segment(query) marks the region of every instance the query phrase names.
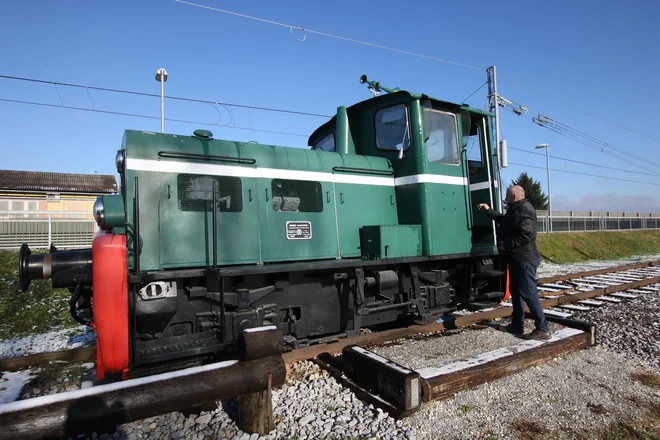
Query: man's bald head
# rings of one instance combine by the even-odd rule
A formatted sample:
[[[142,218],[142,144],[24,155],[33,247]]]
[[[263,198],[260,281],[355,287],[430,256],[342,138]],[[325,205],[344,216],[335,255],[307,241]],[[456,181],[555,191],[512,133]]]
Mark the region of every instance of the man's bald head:
[[[506,203],[512,203],[521,200],[525,199],[525,191],[521,186],[517,185],[513,185],[507,189],[506,198]]]

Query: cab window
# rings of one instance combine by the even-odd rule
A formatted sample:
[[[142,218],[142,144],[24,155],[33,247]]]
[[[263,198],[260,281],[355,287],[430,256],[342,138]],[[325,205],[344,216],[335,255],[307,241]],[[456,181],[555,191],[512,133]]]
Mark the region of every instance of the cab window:
[[[330,133],[324,137],[315,144],[314,145],[314,149],[324,151],[331,152],[335,152],[336,150],[335,136],[334,133]]]
[[[410,139],[409,120],[407,108],[406,104],[399,104],[394,106],[378,110],[375,115],[376,147],[382,150],[393,150],[398,151],[402,149],[407,150],[410,145]]]
[[[477,174],[483,167],[483,157],[482,153],[483,147],[483,139],[481,127],[477,124],[472,124],[470,134],[467,143],[467,151],[469,174]]]
[[[459,163],[459,156],[457,123],[456,114],[445,112],[431,108],[425,106],[424,111],[425,132],[427,137],[426,143],[429,162],[437,162],[455,165]]]
[[[271,184],[272,196],[272,206],[274,211],[279,212],[323,212],[322,186],[320,182],[279,179],[273,179]]]

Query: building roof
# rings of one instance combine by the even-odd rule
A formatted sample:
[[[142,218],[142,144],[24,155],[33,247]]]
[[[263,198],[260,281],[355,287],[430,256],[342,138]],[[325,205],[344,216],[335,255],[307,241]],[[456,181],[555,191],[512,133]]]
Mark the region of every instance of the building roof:
[[[84,174],[78,174],[5,170],[0,170],[0,191],[27,191],[67,193],[100,194],[108,194],[118,192],[117,182],[113,175]]]

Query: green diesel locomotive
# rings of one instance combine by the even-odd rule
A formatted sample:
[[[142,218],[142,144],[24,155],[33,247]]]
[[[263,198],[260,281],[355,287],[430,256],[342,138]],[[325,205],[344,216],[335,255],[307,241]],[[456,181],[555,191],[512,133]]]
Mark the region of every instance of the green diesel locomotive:
[[[272,325],[282,330],[287,344],[298,346],[341,336],[355,335],[364,327],[429,320],[476,301],[499,301],[505,289],[492,220],[474,212],[478,203],[499,206],[497,153],[493,143],[492,113],[388,87],[362,77],[373,92],[388,92],[348,107],[339,107],[336,115],[309,136],[309,150],[215,139],[210,131],[196,130],[193,137],[126,130],[116,163],[121,179],[121,194],[100,196],[93,210],[100,228],[91,250],[59,251],[33,256],[25,243],[22,248],[19,273],[24,290],[32,278],[52,278],[53,286],[71,288],[73,317],[97,330],[99,376],[109,373],[130,377],[176,368],[234,352],[242,330]]]

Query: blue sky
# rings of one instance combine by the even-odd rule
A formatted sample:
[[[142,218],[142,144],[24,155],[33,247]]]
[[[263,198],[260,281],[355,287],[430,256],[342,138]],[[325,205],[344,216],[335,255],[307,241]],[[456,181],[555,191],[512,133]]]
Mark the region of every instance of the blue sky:
[[[483,68],[497,65],[500,94],[530,109],[521,118],[506,110],[501,116],[502,132],[510,147],[531,151],[540,143],[549,143],[551,155],[609,167],[627,169],[626,173],[551,159],[552,209],[660,212],[660,166],[660,141],[654,109],[660,100],[658,43],[660,35],[655,19],[660,13],[660,3],[648,0],[634,3],[559,0],[551,2],[499,1],[405,3],[389,1],[276,1],[192,0],[200,4]],[[339,105],[350,105],[371,96],[358,79],[362,73],[382,83],[460,103],[486,81],[486,72],[307,33],[304,43],[293,39],[288,28],[246,19],[167,0],[98,2],[78,0],[4,2],[0,32],[0,74],[152,93],[161,91],[153,76],[159,67],[167,69],[166,95],[333,115]],[[158,98],[138,97],[0,79],[0,98],[155,116],[149,119],[20,104],[0,101],[2,169],[114,174],[114,157],[125,129],[160,131],[160,102]],[[187,134],[198,128],[211,129],[217,138],[306,147],[306,137],[326,119],[233,108],[219,108],[221,124],[305,135],[295,136],[208,125],[166,121],[165,132]],[[532,123],[532,117],[540,113],[627,152],[623,159],[607,155]],[[546,187],[545,157],[510,149],[510,166],[502,174],[506,183],[525,170]],[[208,105],[167,100],[165,117],[211,123],[218,122],[218,111]],[[587,115],[534,92],[529,88],[626,128],[651,136],[646,137]],[[486,87],[466,101],[477,108],[485,106]],[[601,177],[582,176],[558,170],[595,174]],[[614,178],[652,182],[656,185],[621,181]],[[644,160],[630,159],[630,153]]]

